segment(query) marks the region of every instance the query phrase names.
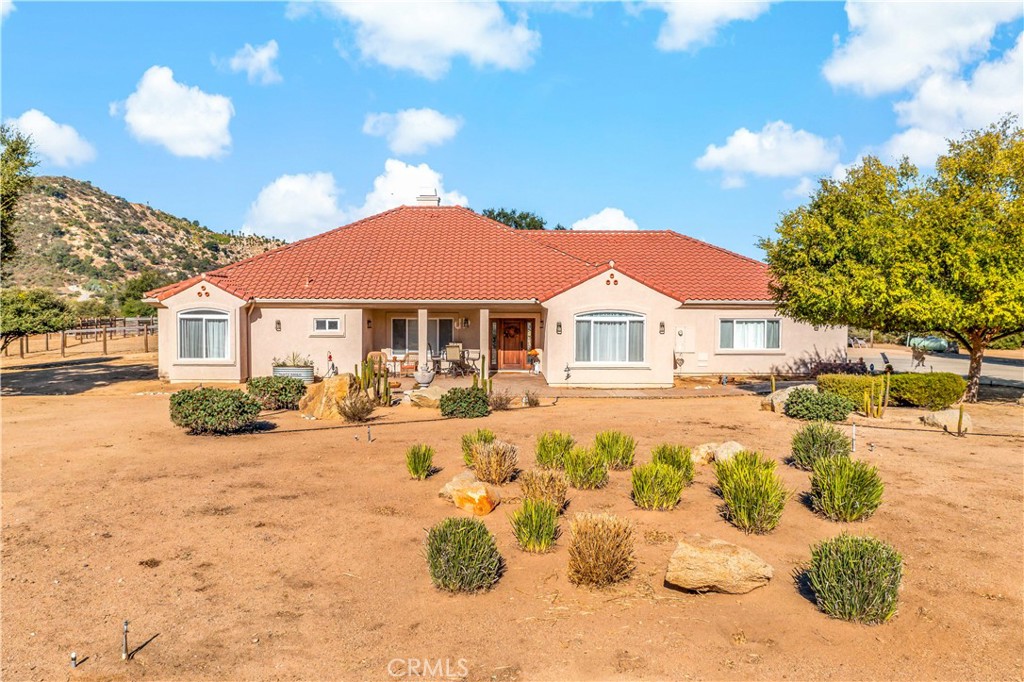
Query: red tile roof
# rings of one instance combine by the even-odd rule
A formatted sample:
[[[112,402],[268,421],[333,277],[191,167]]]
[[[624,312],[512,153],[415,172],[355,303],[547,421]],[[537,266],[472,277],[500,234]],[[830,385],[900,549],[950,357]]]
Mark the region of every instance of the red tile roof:
[[[515,230],[461,207],[400,207],[148,293],[147,297],[163,301],[203,279],[243,299],[421,300],[425,301],[464,300],[499,301],[547,299],[608,269],[608,261],[614,260],[616,269],[678,300],[724,298],[735,300],[767,299],[767,270],[763,264],[672,232],[532,232]]]

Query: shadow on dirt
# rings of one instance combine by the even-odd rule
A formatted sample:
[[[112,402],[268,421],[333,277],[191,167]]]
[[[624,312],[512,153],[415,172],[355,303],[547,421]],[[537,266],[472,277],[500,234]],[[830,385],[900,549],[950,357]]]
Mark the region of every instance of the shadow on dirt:
[[[152,364],[109,365],[119,357],[98,357],[92,358],[14,367],[3,370],[0,376],[0,393],[4,396],[26,396],[71,395],[83,393],[92,389],[125,381],[157,380],[157,367]]]

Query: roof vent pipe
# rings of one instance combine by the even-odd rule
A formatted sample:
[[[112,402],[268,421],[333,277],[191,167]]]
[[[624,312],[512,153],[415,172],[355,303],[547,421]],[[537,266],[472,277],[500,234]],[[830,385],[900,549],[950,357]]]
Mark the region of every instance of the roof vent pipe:
[[[416,204],[419,206],[431,206],[435,207],[440,205],[440,198],[435,188],[424,187],[420,188],[420,192],[416,199]]]

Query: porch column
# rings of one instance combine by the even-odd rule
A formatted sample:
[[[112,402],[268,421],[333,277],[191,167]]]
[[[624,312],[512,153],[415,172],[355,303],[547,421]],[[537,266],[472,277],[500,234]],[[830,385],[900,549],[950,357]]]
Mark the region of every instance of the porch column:
[[[417,312],[418,322],[418,335],[419,363],[419,367],[431,367],[428,344],[428,310],[424,308],[420,308]]]
[[[485,308],[481,308],[479,312],[479,337],[480,343],[481,359],[486,357],[487,365],[482,368],[482,376],[488,376],[489,366],[495,360],[489,357],[490,351],[490,326],[489,309]]]

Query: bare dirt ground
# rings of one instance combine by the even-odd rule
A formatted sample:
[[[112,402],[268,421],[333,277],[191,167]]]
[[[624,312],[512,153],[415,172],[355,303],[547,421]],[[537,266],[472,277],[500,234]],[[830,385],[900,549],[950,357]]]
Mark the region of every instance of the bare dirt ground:
[[[798,498],[809,486],[808,474],[780,464],[780,474],[794,493],[778,529],[768,536],[745,536],[720,518],[711,469],[704,466],[674,512],[639,512],[629,500],[629,472],[615,472],[606,490],[574,493],[567,515],[586,510],[612,511],[636,523],[638,569],[631,581],[607,590],[579,589],[566,581],[566,536],[545,556],[518,551],[506,516],[516,505],[511,499],[482,520],[496,535],[508,569],[492,592],[470,596],[443,595],[431,586],[422,552],[424,529],[459,510],[437,497],[437,489],[462,468],[459,437],[483,425],[522,447],[529,467],[535,434],[558,427],[587,442],[600,430],[617,427],[636,436],[640,463],[656,443],[736,440],[783,460],[798,422],[759,410],[757,397],[720,397],[697,400],[560,399],[555,406],[516,410],[477,420],[440,420],[434,411],[397,407],[373,424],[371,443],[364,427],[348,428],[302,420],[295,412],[267,414],[274,430],[230,437],[189,437],[168,422],[168,387],[145,373],[153,360],[135,357],[105,368],[88,365],[85,380],[64,366],[20,372],[21,391],[2,400],[2,674],[5,679],[391,679],[408,668],[394,659],[446,660],[455,675],[463,662],[470,680],[735,679],[1020,679],[1024,673],[1022,638],[1024,408],[1006,401],[970,407],[978,432],[1016,435],[957,437],[916,427],[919,411],[891,409],[883,425],[904,430],[858,428],[857,455],[878,466],[886,485],[885,503],[868,522],[846,526],[816,517]],[[845,530],[879,536],[902,550],[906,565],[899,614],[888,624],[870,627],[828,619],[796,586],[791,574],[809,559],[809,545]],[[696,531],[749,547],[775,567],[771,584],[744,596],[686,594],[663,586],[664,570],[677,538]],[[407,479],[404,450],[415,441],[434,445],[442,471],[424,483]],[[130,619],[130,647],[144,645],[127,664],[120,659],[121,623]],[[62,396],[31,388],[57,379],[74,388]],[[75,671],[68,664],[71,650],[85,662]]]

